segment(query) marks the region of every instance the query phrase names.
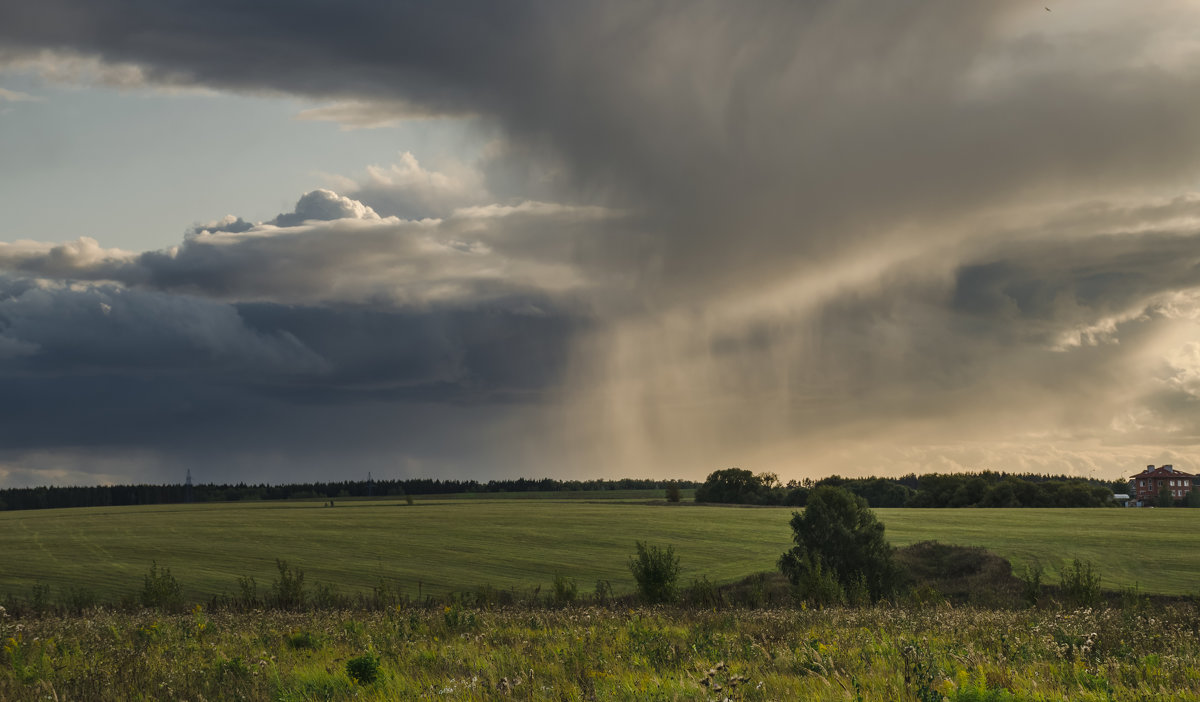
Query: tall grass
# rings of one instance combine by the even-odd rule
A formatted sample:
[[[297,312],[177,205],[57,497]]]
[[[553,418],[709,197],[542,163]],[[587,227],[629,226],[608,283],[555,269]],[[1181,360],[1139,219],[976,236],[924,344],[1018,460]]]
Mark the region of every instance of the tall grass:
[[[731,610],[717,612],[677,608],[541,608],[394,607],[379,611],[208,611],[199,607],[186,614],[98,609],[83,616],[0,616],[0,700],[222,699],[275,700],[346,699],[709,700],[874,700],[1200,700],[1200,613],[1194,603],[1182,602],[1136,614],[1116,609],[1030,610],[924,607]]]

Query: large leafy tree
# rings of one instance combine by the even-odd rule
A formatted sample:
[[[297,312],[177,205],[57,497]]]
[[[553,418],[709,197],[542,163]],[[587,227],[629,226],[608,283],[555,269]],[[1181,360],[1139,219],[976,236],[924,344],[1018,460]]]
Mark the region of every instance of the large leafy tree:
[[[715,471],[709,474],[705,482],[695,491],[695,502],[756,504],[766,502],[770,492],[779,486],[777,476],[771,473],[753,474],[751,471],[734,467]]]
[[[899,586],[899,571],[893,560],[893,549],[884,537],[884,527],[869,508],[866,501],[843,489],[829,486],[819,486],[810,493],[805,511],[794,513],[790,523],[796,545],[781,556],[779,566],[792,583],[797,586],[832,579],[846,592],[863,591],[874,601],[894,595]]]

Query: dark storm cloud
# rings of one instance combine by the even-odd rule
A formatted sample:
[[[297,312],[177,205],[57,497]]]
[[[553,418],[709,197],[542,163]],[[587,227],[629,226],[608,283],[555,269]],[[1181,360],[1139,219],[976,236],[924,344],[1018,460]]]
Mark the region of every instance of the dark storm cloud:
[[[1023,330],[1034,337],[1095,324],[1108,318],[1142,312],[1164,293],[1190,290],[1200,286],[1200,235],[1152,234],[1098,236],[1066,242],[1030,242],[999,253],[991,260],[964,265],[956,272],[951,309],[987,323],[987,328],[998,332],[1005,328]]]
[[[957,216],[1023,199],[1037,201],[1125,182],[1177,181],[1200,156],[1200,126],[1190,117],[1200,106],[1200,71],[1167,71],[1152,62],[1115,64],[1104,55],[1131,56],[1155,40],[1161,27],[1135,24],[1116,31],[1054,35],[1054,16],[1019,32],[1007,26],[1033,3],[873,2],[627,3],[476,2],[299,4],[217,2],[144,6],[131,0],[100,3],[55,0],[0,14],[0,36],[13,47],[65,47],[213,86],[412,103],[482,114],[502,125],[521,159],[543,149],[567,166],[559,179],[564,199],[582,194],[646,209],[653,227],[610,231],[594,265],[654,267],[642,280],[651,295],[694,296],[698,286],[725,291],[800,272],[831,257],[897,240],[896,226],[923,226],[936,233]]]
[[[423,110],[479,113],[501,124],[523,158],[543,147],[567,165],[560,188],[648,208],[656,220],[652,231],[615,231],[596,259],[618,266],[655,264],[651,294],[694,294],[698,285],[726,290],[768,277],[788,275],[836,254],[897,239],[890,230],[900,223],[933,228],[956,216],[1023,198],[1035,200],[1129,181],[1175,180],[1191,169],[1200,151],[1200,126],[1190,117],[1200,106],[1200,72],[1129,59],[1153,43],[1163,27],[1137,22],[1115,30],[1055,34],[1057,16],[1042,16],[1021,32],[1008,26],[1033,3],[875,2],[625,3],[482,2],[301,4],[216,2],[148,5],[130,0],[101,3],[52,0],[0,12],[0,36],[13,47],[58,47],[137,64],[148,71],[222,88],[277,91],[419,105]]]
[[[268,439],[281,442],[301,416],[308,426],[322,417],[348,435],[369,436],[381,445],[402,446],[406,440],[379,428],[394,403],[475,406],[532,402],[557,383],[565,369],[567,342],[584,322],[552,311],[546,300],[539,315],[519,314],[500,307],[414,311],[356,306],[324,307],[266,304],[228,304],[194,297],[105,286],[62,286],[0,278],[0,394],[6,399],[0,412],[0,445],[10,450],[46,447],[135,447],[191,451],[216,445],[246,449]],[[298,435],[278,448],[282,453],[329,443],[329,434]],[[374,417],[374,428],[355,428],[339,414]]]
[[[561,425],[580,431],[579,460],[699,474],[724,464],[811,454],[849,463],[862,455],[828,449],[838,435],[896,442],[892,454],[927,455],[911,441],[939,447],[966,437],[1021,445],[1050,435],[1132,442],[1189,405],[1150,396],[1187,385],[1194,363],[1177,352],[1196,286],[1197,202],[1185,195],[1200,167],[1200,60],[1184,30],[1197,15],[1190,6],[1069,5],[1051,14],[1032,2],[607,2],[276,3],[48,0],[0,7],[0,42],[6,55],[96,56],[144,82],[316,97],[351,106],[306,115],[371,126],[404,116],[467,115],[503,138],[474,179],[437,180],[407,161],[342,191],[307,194],[294,211],[257,226],[232,218],[196,230],[176,249],[139,253],[108,251],[88,239],[52,247],[21,242],[0,248],[0,267],[46,278],[116,282],[126,287],[233,302],[251,338],[269,346],[289,337],[332,367],[316,382],[275,382],[242,391],[295,412],[353,393],[447,404],[487,387],[489,399],[560,393],[571,397]],[[0,336],[0,357],[29,365],[45,347],[30,335]],[[1072,443],[1070,466],[1104,463]],[[379,333],[390,356],[362,350]]]

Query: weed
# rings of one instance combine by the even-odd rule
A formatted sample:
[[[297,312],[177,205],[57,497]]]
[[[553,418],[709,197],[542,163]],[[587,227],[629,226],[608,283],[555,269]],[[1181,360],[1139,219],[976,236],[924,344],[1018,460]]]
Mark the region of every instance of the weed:
[[[1044,569],[1040,562],[1035,560],[1032,566],[1026,565],[1020,578],[1022,585],[1021,592],[1023,601],[1030,607],[1036,607],[1039,603],[1042,592],[1042,581],[1044,574]]]
[[[559,606],[572,604],[577,600],[578,588],[576,581],[561,575],[556,574],[553,581],[552,602]]]
[[[356,683],[365,685],[373,683],[378,679],[379,673],[380,660],[378,656],[370,651],[359,656],[349,659],[346,663],[345,669],[348,676]]]
[[[271,604],[279,609],[298,610],[304,607],[306,600],[306,595],[303,584],[304,578],[303,571],[298,568],[293,568],[284,560],[276,559],[278,577],[271,585]]]
[[[1061,575],[1061,591],[1065,600],[1070,604],[1078,607],[1093,606],[1099,603],[1101,595],[1099,574],[1095,573],[1091,561],[1084,562],[1075,557],[1071,566],[1065,569]]]
[[[285,642],[288,648],[295,650],[317,650],[320,646],[320,641],[318,637],[310,631],[304,630],[291,633],[285,636]]]
[[[144,578],[143,588],[140,594],[140,603],[147,608],[160,609],[166,611],[177,611],[182,610],[184,605],[182,588],[166,566],[159,570],[156,562],[152,562],[152,566]]]

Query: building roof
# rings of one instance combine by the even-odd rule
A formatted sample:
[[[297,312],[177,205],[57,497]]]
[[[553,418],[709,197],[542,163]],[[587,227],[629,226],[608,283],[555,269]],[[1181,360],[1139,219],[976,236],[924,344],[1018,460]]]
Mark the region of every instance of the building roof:
[[[1184,477],[1189,478],[1196,477],[1192,474],[1175,469],[1170,465],[1165,465],[1157,468],[1149,466],[1142,472],[1131,478],[1173,478]]]

